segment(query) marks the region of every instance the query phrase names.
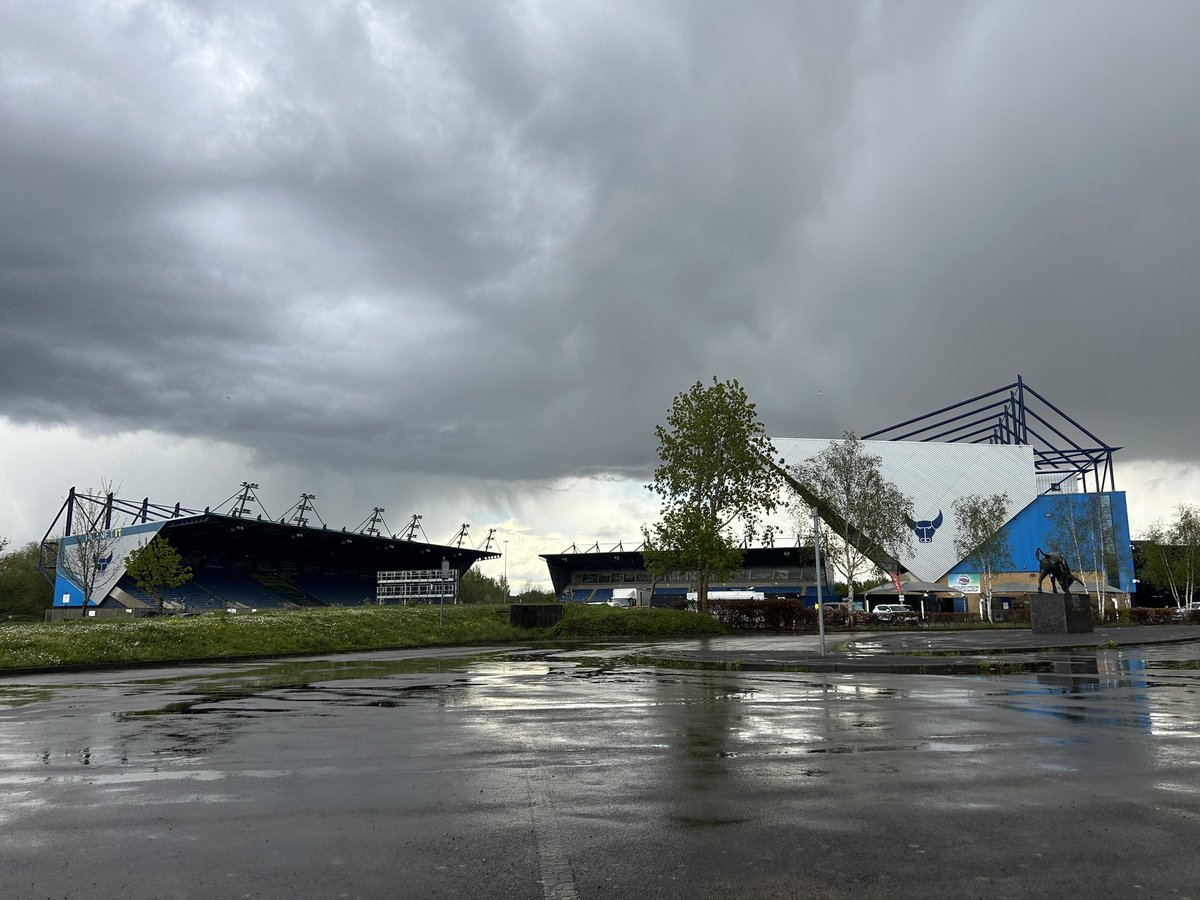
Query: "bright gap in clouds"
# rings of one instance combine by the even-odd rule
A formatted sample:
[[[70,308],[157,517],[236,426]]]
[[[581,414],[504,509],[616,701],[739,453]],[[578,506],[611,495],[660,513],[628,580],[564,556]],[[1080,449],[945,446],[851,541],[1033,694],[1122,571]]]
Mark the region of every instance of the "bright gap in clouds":
[[[641,541],[641,526],[657,518],[658,502],[639,480],[611,477],[578,477],[506,483],[478,479],[292,467],[257,462],[252,451],[232,444],[146,432],[103,436],[68,427],[43,428],[0,420],[0,497],[0,534],[16,545],[42,537],[71,487],[98,489],[102,479],[111,479],[123,497],[198,508],[217,505],[235,493],[242,480],[256,482],[268,514],[278,519],[303,491],[317,493],[316,508],[328,526],[354,528],[378,505],[386,507],[385,520],[392,533],[400,531],[413,513],[421,513],[424,532],[432,543],[447,543],[464,522],[470,523],[470,544],[482,547],[489,528],[496,528],[493,548],[509,558],[480,563],[481,572],[497,578],[506,573],[515,591],[528,584],[549,587],[547,568],[539,555],[593,547],[634,549]],[[1154,521],[1169,517],[1179,503],[1200,503],[1200,464],[1136,459],[1117,464],[1117,486],[1128,493],[1131,532],[1136,539]],[[768,521],[777,529],[776,543],[795,543],[798,524],[783,508]]]
[[[110,480],[121,497],[199,509],[217,506],[237,492],[242,481],[254,482],[267,513],[278,520],[303,492],[316,493],[315,508],[329,527],[355,529],[377,505],[385,507],[384,519],[392,534],[401,531],[413,514],[420,514],[423,531],[432,543],[448,543],[464,522],[470,524],[469,543],[481,548],[489,528],[496,528],[492,550],[508,552],[507,577],[517,591],[527,583],[548,588],[548,573],[539,553],[560,553],[574,543],[582,550],[598,541],[605,550],[621,541],[628,550],[640,542],[640,526],[654,518],[658,507],[640,481],[601,477],[579,477],[506,483],[478,479],[284,466],[256,461],[253,452],[232,444],[145,431],[119,435],[98,435],[63,426],[46,428],[0,420],[0,535],[18,545],[42,538],[71,488],[99,490],[102,480]],[[481,562],[481,570],[493,578],[505,573],[504,559]]]

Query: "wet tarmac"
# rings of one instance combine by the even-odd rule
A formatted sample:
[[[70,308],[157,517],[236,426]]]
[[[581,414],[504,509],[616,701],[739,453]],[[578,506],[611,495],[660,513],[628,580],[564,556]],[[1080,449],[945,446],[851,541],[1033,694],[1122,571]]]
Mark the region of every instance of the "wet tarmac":
[[[1200,642],[1118,643],[1103,637],[1079,648],[987,647],[988,637],[940,651],[1009,660],[1006,671],[962,670],[952,674],[870,669],[873,657],[940,652],[901,636],[862,634],[838,642],[837,660],[865,664],[857,671],[801,671],[816,655],[811,638],[754,638],[348,655],[301,660],[0,678],[0,897],[176,897],[1059,897],[1083,891],[1106,897],[1190,897],[1200,895]]]

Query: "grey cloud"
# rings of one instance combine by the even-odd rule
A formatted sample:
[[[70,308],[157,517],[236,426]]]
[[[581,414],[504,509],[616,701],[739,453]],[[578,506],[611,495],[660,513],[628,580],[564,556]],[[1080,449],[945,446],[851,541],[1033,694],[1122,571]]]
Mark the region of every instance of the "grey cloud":
[[[278,5],[157,3],[123,7],[11,5],[0,11],[0,298],[0,413],[17,420],[206,436],[248,446],[266,461],[518,480],[603,472],[641,476],[653,459],[653,433],[675,393],[714,374],[743,380],[773,433],[815,435],[871,430],[1023,375],[1103,436],[1149,456],[1191,453],[1173,414],[1191,398],[1183,367],[1196,323],[1197,140],[1195,6],[881,4],[571,4],[532,8],[491,4],[309,4],[283,15]]]

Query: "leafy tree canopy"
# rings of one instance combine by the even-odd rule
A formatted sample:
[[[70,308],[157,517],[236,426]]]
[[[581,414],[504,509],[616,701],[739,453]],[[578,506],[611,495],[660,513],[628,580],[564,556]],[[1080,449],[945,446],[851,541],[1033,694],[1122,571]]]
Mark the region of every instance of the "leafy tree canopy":
[[[1045,549],[1062,554],[1076,573],[1091,572],[1098,581],[1115,580],[1118,566],[1114,525],[1109,498],[1102,494],[1070,495],[1071,502],[1057,503],[1049,514],[1048,545]]]
[[[1142,558],[1142,578],[1151,584],[1168,587],[1177,605],[1181,606],[1194,598],[1200,578],[1200,507],[1182,503],[1176,509],[1173,519],[1155,522],[1143,535]]]
[[[990,622],[992,617],[991,602],[994,573],[1011,569],[1013,565],[1009,540],[1003,528],[1009,517],[1008,512],[1009,498],[1005,492],[988,496],[974,495],[960,498],[953,503],[957,530],[954,545],[956,554],[963,559],[969,558],[980,567],[981,586],[984,602],[981,606],[981,616],[985,614]]]
[[[742,556],[734,529],[749,542],[756,536],[761,518],[775,509],[779,488],[778,473],[766,462],[774,457],[774,449],[752,403],[737,380],[719,381],[714,377],[710,385],[699,382],[675,397],[665,425],[657,426],[659,464],[647,489],[661,497],[661,520],[644,530],[647,537],[645,559],[653,573],[678,568],[696,572],[700,610],[707,611],[707,591],[710,578],[740,566]]]
[[[52,604],[52,588],[38,569],[39,557],[39,547],[37,542],[30,542],[23,547],[7,553],[2,553],[2,547],[8,543],[0,539],[0,620],[11,618],[20,619],[42,620],[46,609]]]
[[[502,603],[508,600],[508,587],[503,577],[499,578],[493,578],[484,574],[473,566],[460,577],[458,587],[458,599],[460,603],[471,604]]]
[[[797,480],[808,487],[834,521],[828,523],[838,537],[827,549],[827,560],[848,584],[850,601],[854,599],[854,586],[859,576],[877,568],[877,561],[886,556],[895,561],[903,550],[911,546],[912,534],[908,524],[913,510],[912,501],[882,475],[882,457],[872,454],[854,433],[847,431],[841,441],[834,441],[808,464],[798,467],[794,473]],[[799,519],[808,513],[806,507],[794,510]],[[873,546],[877,553],[867,552]]]
[[[138,587],[156,601],[158,612],[163,611],[166,592],[191,580],[192,574],[190,567],[184,566],[180,555],[164,536],[158,535],[129,554],[126,563],[126,572],[134,580]]]

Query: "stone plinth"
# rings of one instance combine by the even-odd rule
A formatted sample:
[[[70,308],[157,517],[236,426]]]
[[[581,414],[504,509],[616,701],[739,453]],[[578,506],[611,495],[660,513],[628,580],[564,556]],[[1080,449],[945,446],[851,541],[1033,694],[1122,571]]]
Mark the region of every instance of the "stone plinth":
[[[1090,602],[1087,594],[1068,594],[1034,593],[1029,595],[1031,626],[1032,632],[1036,634],[1064,634],[1089,633],[1093,631],[1093,625]]]

